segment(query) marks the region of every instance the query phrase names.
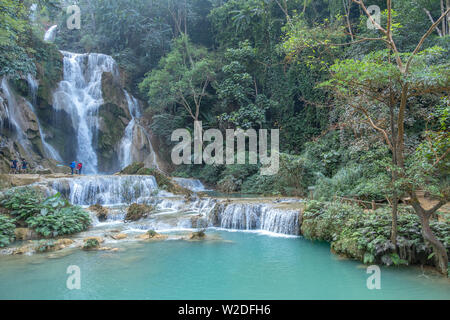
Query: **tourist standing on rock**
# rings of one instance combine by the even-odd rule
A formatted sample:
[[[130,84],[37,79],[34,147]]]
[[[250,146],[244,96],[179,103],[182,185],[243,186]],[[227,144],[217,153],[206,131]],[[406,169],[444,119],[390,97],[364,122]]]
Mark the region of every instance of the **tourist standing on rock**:
[[[76,167],[76,163],[74,160],[70,165],[71,171],[72,176],[74,173],[74,171]]]
[[[22,173],[26,173],[27,171],[27,165],[28,165],[27,161],[23,158],[22,159],[21,169]]]
[[[11,173],[16,174],[18,170],[18,160],[14,159],[10,161],[12,162],[11,166]]]
[[[78,174],[81,174],[82,167],[82,163],[80,161],[77,166]]]

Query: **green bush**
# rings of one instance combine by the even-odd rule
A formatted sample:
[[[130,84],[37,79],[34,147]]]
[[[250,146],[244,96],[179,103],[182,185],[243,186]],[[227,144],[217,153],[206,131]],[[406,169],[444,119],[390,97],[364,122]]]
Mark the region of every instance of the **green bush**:
[[[85,250],[90,250],[99,247],[100,244],[98,240],[94,238],[90,238],[86,240],[83,246],[84,251]]]
[[[13,241],[14,241],[15,236],[15,232],[14,234],[15,228],[14,219],[12,219],[4,215],[0,215],[0,247],[4,247],[8,245]]]
[[[302,233],[306,238],[327,241],[334,241],[338,238],[347,220],[351,216],[356,216],[362,213],[362,211],[359,207],[348,204],[338,203],[339,202],[329,203],[323,203],[316,201],[309,201],[306,206],[303,216],[303,222],[301,227]]]
[[[18,220],[24,220],[37,214],[40,212],[40,204],[44,198],[42,192],[34,188],[30,187],[26,187],[22,188],[12,188],[5,192],[0,204],[3,207],[10,210],[10,214]]]
[[[151,239],[152,238],[154,237],[159,234],[155,231],[153,230],[148,230],[147,233]]]
[[[89,215],[81,207],[73,206],[68,206],[70,207],[59,208],[52,212],[50,212],[44,215],[42,214],[27,219],[27,222],[30,227],[34,228],[37,233],[42,235],[45,237],[53,237],[81,232],[87,229],[91,222]]]
[[[273,175],[269,175],[267,176],[257,173],[246,179],[242,184],[241,192],[249,194],[257,194],[272,195],[282,193],[276,188],[275,188],[277,176]]]
[[[386,189],[390,181],[390,180],[386,173],[370,174],[366,174],[369,170],[368,165],[352,164],[338,170],[336,174],[331,178],[320,175],[317,181],[314,193],[314,198],[321,200],[331,200],[334,195],[342,197],[355,197],[368,200],[385,199]]]
[[[90,225],[91,221],[89,215],[80,207],[72,205],[58,193],[53,196],[44,199],[42,192],[34,188],[28,187],[23,188],[15,188],[7,191],[0,203],[4,207],[9,210],[11,215],[17,217],[16,221],[24,222],[29,228],[34,228],[37,233],[45,237],[52,237],[84,231]]]

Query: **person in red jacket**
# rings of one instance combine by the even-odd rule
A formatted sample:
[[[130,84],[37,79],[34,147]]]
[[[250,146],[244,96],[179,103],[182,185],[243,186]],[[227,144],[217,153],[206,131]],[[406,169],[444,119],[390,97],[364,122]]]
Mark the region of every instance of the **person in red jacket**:
[[[80,161],[77,165],[78,174],[81,174],[82,168],[82,164]]]

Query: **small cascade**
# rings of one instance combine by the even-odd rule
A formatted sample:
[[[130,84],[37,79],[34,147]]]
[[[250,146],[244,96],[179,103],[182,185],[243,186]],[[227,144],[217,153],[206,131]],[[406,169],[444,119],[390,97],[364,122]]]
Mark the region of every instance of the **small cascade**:
[[[64,80],[60,82],[59,86],[53,96],[53,108],[56,110],[65,110],[71,119],[73,128],[76,128],[77,133],[76,154],[76,160],[84,164],[85,172],[89,174],[94,174],[98,172],[98,160],[95,148],[95,142],[99,127],[98,109],[103,103],[101,81],[103,72],[110,72],[116,80],[119,78],[119,72],[116,63],[112,57],[102,54],[78,54],[67,52],[62,52],[64,56]]]
[[[261,230],[290,235],[299,235],[299,212],[296,210],[287,210],[275,208],[274,206],[269,204],[237,203],[233,203],[231,204],[220,204],[216,213],[217,214],[218,224],[221,228],[241,230]]]
[[[47,156],[60,162],[63,161],[57,150],[46,141],[46,137],[39,120],[35,107],[37,103],[37,92],[39,84],[35,78],[30,74],[27,75],[27,80],[31,98],[31,102],[27,101],[26,100],[27,104],[34,114],[37,120],[41,141]]]
[[[197,179],[191,179],[174,177],[173,179],[176,183],[182,187],[190,190],[194,192],[207,191],[201,181]]]
[[[29,155],[31,154],[32,146],[30,142],[25,134],[25,121],[22,114],[15,97],[13,93],[8,84],[8,80],[4,77],[1,81],[1,88],[8,103],[2,102],[2,110],[0,110],[1,121],[0,124],[0,133],[4,133],[4,129],[8,129],[14,132],[16,138],[19,143]]]
[[[145,128],[138,123],[136,123],[133,140],[134,144],[141,145],[144,143],[149,147],[149,151],[148,156],[144,161],[148,167],[150,167],[154,168],[158,170],[161,170],[158,164],[156,153],[154,149],[151,141],[151,137],[150,135]],[[141,140],[139,143],[136,142],[137,138]],[[136,130],[137,130],[139,134],[136,134]],[[144,139],[145,139],[145,141],[141,141]]]
[[[132,151],[134,133],[136,125],[136,118],[139,118],[141,116],[140,111],[140,107],[139,103],[137,99],[129,95],[125,89],[124,92],[127,101],[129,112],[132,118],[125,129],[125,132],[120,145],[119,160],[122,169],[129,165],[133,162],[133,149]]]
[[[57,25],[53,25],[47,30],[44,36],[44,41],[49,42],[53,42],[55,40],[57,28]]]
[[[158,187],[154,176],[101,176],[93,175],[73,178],[59,179],[49,182],[49,187],[55,191],[59,192],[63,195],[73,204],[86,206],[95,204],[110,205],[128,204],[146,202],[147,199],[157,192]]]

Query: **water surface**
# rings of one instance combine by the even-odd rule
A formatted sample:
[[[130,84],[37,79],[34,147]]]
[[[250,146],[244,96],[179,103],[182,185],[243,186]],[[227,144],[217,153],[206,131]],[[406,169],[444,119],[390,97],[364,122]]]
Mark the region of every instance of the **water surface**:
[[[124,246],[124,251],[114,253],[74,251],[71,255],[51,260],[48,254],[36,254],[32,256],[0,256],[0,299],[7,299],[450,299],[450,288],[449,281],[429,272],[424,274],[420,268],[410,268],[385,267],[381,269],[381,290],[369,290],[366,286],[367,275],[365,267],[355,261],[343,260],[330,253],[328,244],[309,241],[298,237],[275,237],[253,232],[231,232],[209,229],[208,235],[221,237],[223,241],[194,242],[179,240],[170,240],[161,242],[129,243]],[[66,289],[66,270],[69,265],[78,265],[81,270],[81,290]]]

